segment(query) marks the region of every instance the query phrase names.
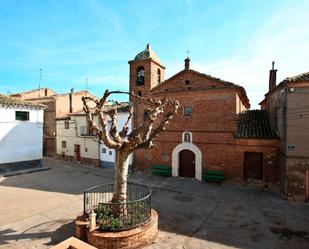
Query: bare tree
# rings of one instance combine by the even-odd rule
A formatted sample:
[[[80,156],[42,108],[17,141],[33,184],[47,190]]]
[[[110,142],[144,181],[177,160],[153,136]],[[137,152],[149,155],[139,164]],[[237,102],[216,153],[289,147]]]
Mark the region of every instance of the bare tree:
[[[143,148],[153,148],[153,140],[160,132],[164,130],[180,106],[178,101],[163,99],[156,99],[152,98],[148,99],[138,96],[133,93],[118,91],[110,91],[106,90],[103,96],[100,100],[90,97],[82,97],[83,104],[83,108],[86,114],[91,129],[96,135],[108,148],[115,149],[116,155],[116,165],[114,190],[112,202],[117,203],[125,202],[127,198],[127,183],[129,159],[129,155],[135,150]],[[135,127],[129,134],[129,123],[133,115],[133,106],[130,106],[129,116],[121,131],[117,131],[117,111],[121,105],[117,103],[113,106],[109,105],[107,99],[112,94],[126,94],[145,102],[145,108],[143,118],[143,123]],[[96,124],[93,118],[89,103],[95,103],[95,112],[98,116],[99,124]],[[111,124],[108,128],[108,120],[111,119]]]

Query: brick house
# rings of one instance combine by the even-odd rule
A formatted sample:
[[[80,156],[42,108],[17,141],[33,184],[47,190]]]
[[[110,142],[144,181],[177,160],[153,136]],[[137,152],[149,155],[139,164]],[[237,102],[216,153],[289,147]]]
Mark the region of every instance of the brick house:
[[[277,133],[280,139],[280,179],[282,192],[293,200],[309,200],[309,121],[309,72],[286,78],[276,86],[276,71],[273,64],[270,74],[269,81],[269,90],[265,95],[265,99],[260,103],[261,108],[268,111],[272,130]]]
[[[236,84],[195,71],[190,68],[190,58],[185,58],[185,69],[165,80],[165,68],[148,44],[145,50],[136,55],[134,59],[128,62],[130,66],[130,90],[143,97],[152,97],[176,99],[180,102],[181,108],[166,130],[155,139],[155,147],[151,150],[139,150],[135,152],[134,169],[144,169],[158,164],[171,166],[173,176],[193,177],[201,181],[203,173],[208,169],[221,170],[225,172],[226,179],[239,182],[249,179],[256,179],[268,183],[277,183],[277,162],[278,140],[270,128],[266,111],[257,110],[251,111],[248,97],[244,88]],[[135,111],[133,127],[139,122],[143,122],[144,102],[131,97]]]

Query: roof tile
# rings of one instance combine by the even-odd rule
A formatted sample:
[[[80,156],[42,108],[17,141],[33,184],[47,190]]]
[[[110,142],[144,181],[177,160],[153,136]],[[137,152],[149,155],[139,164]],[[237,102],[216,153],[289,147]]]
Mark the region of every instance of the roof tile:
[[[235,137],[240,138],[260,138],[273,139],[277,138],[277,137],[276,133],[272,131],[269,122],[267,112],[266,110],[246,110],[240,114],[239,119],[237,130],[235,134]]]

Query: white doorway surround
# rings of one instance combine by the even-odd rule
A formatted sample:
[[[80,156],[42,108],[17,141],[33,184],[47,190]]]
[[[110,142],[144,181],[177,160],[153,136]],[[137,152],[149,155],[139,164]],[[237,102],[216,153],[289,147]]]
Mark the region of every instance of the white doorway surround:
[[[175,147],[172,153],[172,176],[179,176],[179,153],[183,150],[188,150],[192,151],[195,155],[195,177],[196,179],[201,181],[202,179],[202,154],[200,150],[197,146],[192,143],[188,142],[183,142]]]

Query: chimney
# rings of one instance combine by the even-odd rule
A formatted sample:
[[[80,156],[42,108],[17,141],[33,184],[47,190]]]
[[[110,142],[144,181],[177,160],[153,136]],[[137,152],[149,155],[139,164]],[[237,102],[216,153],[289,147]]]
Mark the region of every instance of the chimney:
[[[272,69],[270,70],[269,77],[269,91],[273,90],[276,86],[276,75],[277,71],[278,70],[274,69],[274,63],[275,63],[273,60],[272,65]]]
[[[190,68],[190,58],[188,57],[184,60],[185,62],[185,70],[189,70]]]
[[[74,88],[72,88],[70,93],[69,96],[69,113],[72,113],[73,111],[72,100],[72,96],[74,93]]]

